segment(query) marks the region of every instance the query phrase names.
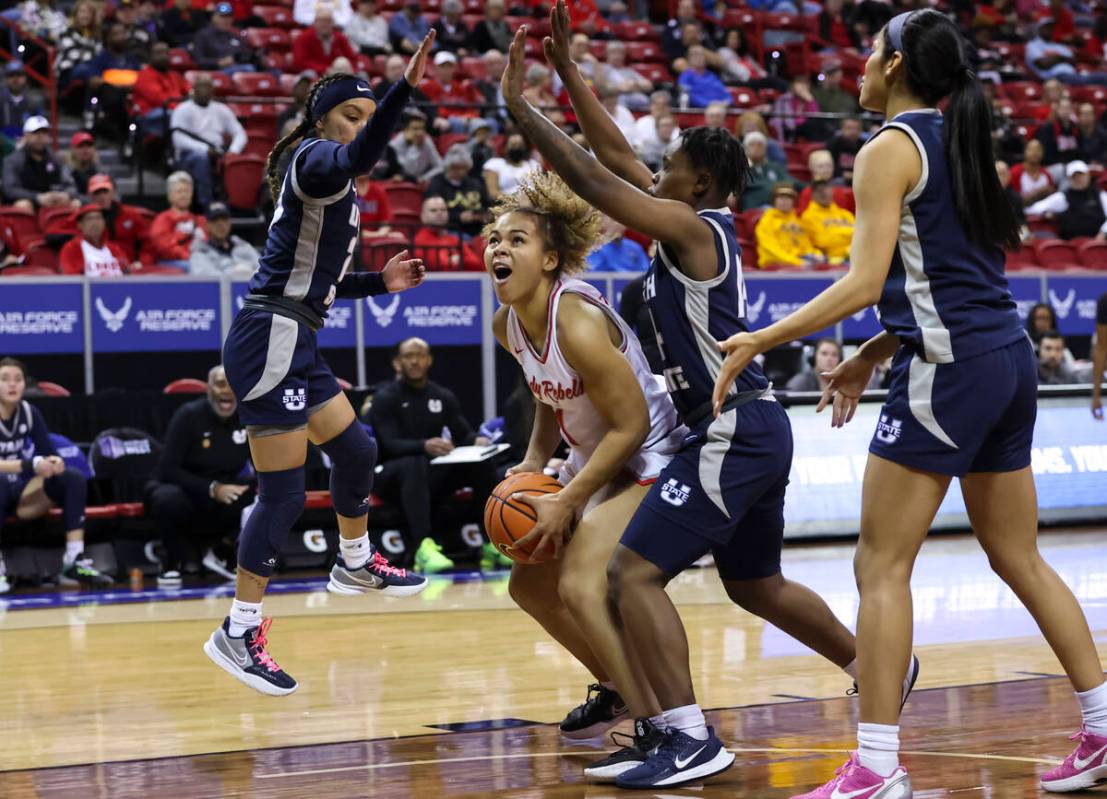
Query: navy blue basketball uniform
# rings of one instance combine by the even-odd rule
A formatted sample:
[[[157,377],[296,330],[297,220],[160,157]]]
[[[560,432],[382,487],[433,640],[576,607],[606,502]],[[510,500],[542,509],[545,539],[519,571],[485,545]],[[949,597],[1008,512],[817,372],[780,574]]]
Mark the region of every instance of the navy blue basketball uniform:
[[[399,80],[387,94],[366,126],[350,144],[308,137],[296,149],[284,180],[259,266],[250,283],[248,297],[233,323],[222,351],[227,377],[238,400],[241,422],[253,426],[303,426],[313,410],[340,392],[337,382],[319,351],[315,334],[336,297],[362,297],[386,292],[379,273],[348,273],[359,238],[359,214],[352,180],[368,172],[380,157],[411,91],[405,80]]]
[[[779,572],[783,527],[783,503],[792,457],[792,437],[788,416],[772,396],[769,382],[757,364],[751,364],[737,378],[718,419],[711,414],[712,387],[724,360],[716,342],[746,329],[746,293],[741,273],[740,252],[729,208],[699,211],[699,216],[714,234],[718,266],[715,278],[697,282],[680,271],[676,256],[660,242],[643,287],[644,299],[654,326],[668,390],[690,432],[679,452],[660,475],[629,524],[621,542],[669,575],[675,575],[712,550],[722,579],[737,580],[767,577]]]
[[[904,199],[896,248],[878,308],[881,323],[887,332],[900,338],[902,345],[893,362],[888,396],[869,449],[873,454],[910,467],[959,477],[974,471],[1012,471],[1029,466],[1036,409],[1037,379],[1032,347],[1021,324],[1006,281],[1002,249],[970,243],[951,200],[952,192],[942,134],[943,117],[936,109],[900,113],[875,135],[894,128],[906,134],[917,147],[922,163],[920,181]]]

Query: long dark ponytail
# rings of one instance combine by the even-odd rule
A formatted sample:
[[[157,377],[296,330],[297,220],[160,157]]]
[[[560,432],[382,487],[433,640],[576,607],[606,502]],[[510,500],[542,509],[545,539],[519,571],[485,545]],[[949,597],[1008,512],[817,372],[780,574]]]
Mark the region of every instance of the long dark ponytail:
[[[279,173],[278,165],[282,154],[285,150],[310,133],[314,126],[311,110],[319,94],[325,87],[341,80],[356,79],[356,77],[347,73],[335,73],[322,78],[313,85],[304,106],[302,121],[287,135],[277,141],[267,159],[266,166],[266,178],[272,199],[274,203],[278,202],[283,178]]]
[[[902,47],[907,86],[911,93],[931,106],[948,96],[943,135],[955,209],[970,241],[976,244],[997,246],[1015,249],[1019,246],[1019,224],[1000,184],[994,163],[995,157],[991,134],[992,110],[967,60],[961,36],[953,22],[936,10],[926,9],[914,12],[902,27]],[[886,60],[895,51],[886,26],[883,37],[883,47]]]

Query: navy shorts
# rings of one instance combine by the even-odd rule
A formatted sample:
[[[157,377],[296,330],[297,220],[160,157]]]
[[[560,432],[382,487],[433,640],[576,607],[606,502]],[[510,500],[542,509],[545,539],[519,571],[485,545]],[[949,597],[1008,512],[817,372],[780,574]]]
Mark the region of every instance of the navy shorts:
[[[675,576],[708,552],[712,552],[722,580],[764,579],[779,573],[784,527],[784,498],[793,455],[791,427],[785,410],[774,400],[754,400],[697,427],[651,488],[624,532],[620,543],[645,558],[669,576]]]
[[[888,394],[869,451],[883,458],[919,470],[959,477],[972,472],[1002,472],[1019,470],[1031,465],[1031,447],[1037,408],[1037,369],[1032,345],[1026,337],[1011,344],[955,363],[935,364],[922,361],[914,352],[902,347],[893,360]]]
[[[336,379],[319,351],[316,335],[311,329],[292,319],[263,310],[247,308],[240,311],[233,322],[223,349],[223,362],[229,383],[238,401],[238,411],[241,422],[249,426],[302,426],[307,423],[309,410],[321,405],[342,391]]]

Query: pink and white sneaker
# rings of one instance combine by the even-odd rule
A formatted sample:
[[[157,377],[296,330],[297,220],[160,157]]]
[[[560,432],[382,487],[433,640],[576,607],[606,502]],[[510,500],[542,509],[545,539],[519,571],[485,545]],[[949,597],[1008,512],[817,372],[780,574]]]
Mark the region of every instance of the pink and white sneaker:
[[[861,765],[857,752],[851,752],[849,760],[835,772],[835,777],[827,783],[814,791],[792,797],[792,799],[912,799],[912,790],[909,776],[901,764],[892,775],[886,778]]]
[[[1077,749],[1059,766],[1043,775],[1040,784],[1043,789],[1050,792],[1069,792],[1085,789],[1107,780],[1107,737],[1087,732],[1083,726],[1079,732],[1070,737],[1070,740],[1080,740]]]

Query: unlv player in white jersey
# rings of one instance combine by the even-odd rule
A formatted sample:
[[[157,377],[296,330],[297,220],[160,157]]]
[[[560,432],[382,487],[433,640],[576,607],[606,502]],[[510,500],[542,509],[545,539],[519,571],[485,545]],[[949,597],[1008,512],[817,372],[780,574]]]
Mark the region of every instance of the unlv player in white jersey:
[[[581,739],[597,736],[626,717],[626,692],[649,683],[632,677],[639,669],[632,653],[625,652],[607,598],[606,565],[625,527],[655,478],[681,445],[685,432],[661,379],[652,374],[635,335],[592,286],[571,276],[584,269],[587,252],[596,244],[601,221],[597,212],[573,193],[553,173],[533,175],[495,208],[496,217],[486,230],[485,263],[502,306],[494,316],[494,330],[500,343],[518,360],[536,400],[535,420],[526,458],[508,473],[541,472],[563,437],[571,451],[559,478],[565,488],[553,495],[520,498],[538,514],[535,527],[522,542],[537,542],[530,564],[515,564],[509,588],[513,599],[594,674],[597,680],[584,704],[570,712],[560,727],[567,737]],[[660,712],[655,697],[638,698]]]

